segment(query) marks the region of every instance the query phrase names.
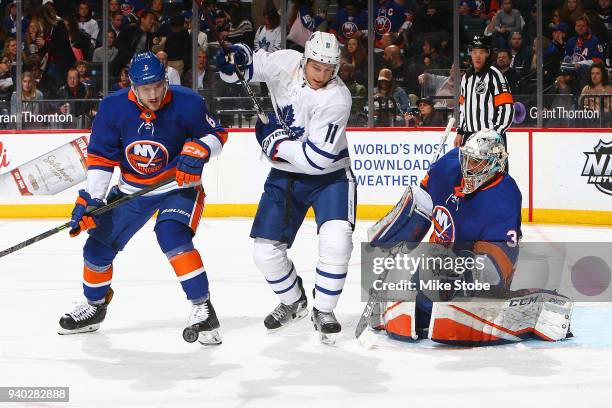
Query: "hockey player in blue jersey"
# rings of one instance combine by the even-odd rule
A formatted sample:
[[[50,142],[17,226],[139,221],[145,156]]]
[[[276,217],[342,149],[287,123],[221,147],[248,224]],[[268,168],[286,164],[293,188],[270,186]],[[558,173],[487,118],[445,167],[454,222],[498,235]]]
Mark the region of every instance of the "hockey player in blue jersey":
[[[256,126],[256,137],[272,167],[265,184],[251,232],[254,243],[254,261],[281,302],[265,319],[264,324],[271,331],[308,315],[306,293],[293,263],[287,255],[309,207],[314,209],[319,235],[319,257],[316,269],[313,312],[311,318],[323,342],[333,342],[341,327],[333,313],[344,285],[352,248],[352,232],[354,227],[356,194],[355,183],[351,170],[345,131],[351,107],[351,94],[338,75],[340,51],[338,41],[332,33],[314,32],[306,43],[304,54],[291,50],[281,50],[270,54],[261,49],[253,55],[246,45],[240,44],[230,47],[233,62],[243,69],[247,80],[266,83],[272,96],[275,114],[270,114],[268,125],[259,121]],[[236,81],[234,67],[221,52],[216,58],[222,79],[228,82]]]
[[[71,218],[71,237],[87,229],[89,234],[83,250],[84,263],[83,288],[86,301],[60,318],[60,335],[96,331],[104,319],[112,294],[113,260],[133,236],[157,212],[155,231],[159,245],[174,270],[187,298],[193,304],[187,325],[200,325],[200,343],[220,343],[218,332],[219,323],[210,299],[207,276],[201,258],[192,241],[202,214],[205,196],[201,183],[202,168],[211,158],[219,155],[227,138],[227,133],[209,112],[202,98],[188,88],[166,85],[164,66],[150,51],[133,57],[129,71],[132,87],[110,95],[101,102],[98,113],[94,121],[88,149],[87,188],[80,190]],[[149,185],[174,177],[173,182],[96,217],[88,216],[90,211]],[[107,192],[115,166],[120,168],[120,181]]]

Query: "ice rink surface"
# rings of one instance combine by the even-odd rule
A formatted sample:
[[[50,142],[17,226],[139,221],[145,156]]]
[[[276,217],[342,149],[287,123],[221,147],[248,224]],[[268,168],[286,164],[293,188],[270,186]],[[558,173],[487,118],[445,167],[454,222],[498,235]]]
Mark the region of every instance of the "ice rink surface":
[[[352,335],[364,304],[360,302],[359,245],[370,222],[359,222],[354,237],[355,246],[347,283],[336,312],[344,329],[335,346],[322,346],[308,318],[282,331],[267,335],[262,320],[278,302],[252,262],[252,241],[249,237],[250,219],[203,219],[195,243],[202,253],[210,282],[212,300],[220,319],[223,345],[208,348],[183,342],[181,334],[190,307],[168,262],[158,248],[151,223],[146,225],[114,263],[114,299],[99,332],[62,337],[56,334],[58,318],[81,300],[82,250],[84,235],[72,240],[64,232],[0,259],[0,386],[70,386],[70,403],[24,404],[0,403],[10,407],[302,407],[515,407],[519,405],[561,405],[569,407],[609,407],[612,384],[612,306],[608,304],[584,304],[576,306],[572,324],[574,339],[559,343],[533,341],[507,346],[474,349],[445,347],[431,342],[401,343],[379,335],[377,344],[371,351],[360,347]],[[525,225],[524,241],[587,241],[612,242],[612,228]],[[317,250],[316,225],[307,219],[290,253],[309,293],[313,285]],[[0,220],[0,250],[62,223],[57,220]]]

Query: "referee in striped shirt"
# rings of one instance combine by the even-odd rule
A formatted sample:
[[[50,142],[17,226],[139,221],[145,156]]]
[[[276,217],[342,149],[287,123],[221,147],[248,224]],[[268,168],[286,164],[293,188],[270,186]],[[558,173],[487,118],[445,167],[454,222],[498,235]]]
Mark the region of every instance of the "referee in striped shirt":
[[[455,147],[462,146],[471,135],[483,129],[492,129],[502,136],[506,148],[506,131],[511,125],[514,115],[513,99],[505,77],[497,68],[490,65],[489,60],[489,49],[480,36],[475,36],[470,45],[470,52],[471,66],[462,77],[459,100],[460,108],[459,125],[454,143]]]

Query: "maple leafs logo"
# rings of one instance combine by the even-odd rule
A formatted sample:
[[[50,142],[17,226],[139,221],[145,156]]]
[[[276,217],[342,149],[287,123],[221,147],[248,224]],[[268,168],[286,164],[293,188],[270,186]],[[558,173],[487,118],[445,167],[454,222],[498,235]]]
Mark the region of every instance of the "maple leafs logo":
[[[305,131],[305,127],[296,126],[292,126],[295,121],[295,116],[293,107],[291,104],[284,107],[280,108],[280,114],[278,111],[277,113],[282,122],[284,122],[290,130],[292,138],[297,139],[303,135]]]

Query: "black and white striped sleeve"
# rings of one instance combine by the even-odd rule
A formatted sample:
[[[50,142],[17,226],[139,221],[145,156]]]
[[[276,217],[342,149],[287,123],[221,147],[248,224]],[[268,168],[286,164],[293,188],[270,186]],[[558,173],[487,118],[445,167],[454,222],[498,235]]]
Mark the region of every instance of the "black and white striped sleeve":
[[[500,134],[505,133],[512,123],[514,116],[514,112],[513,99],[506,80],[503,74],[499,70],[494,67],[491,67],[491,77],[493,88],[494,116],[493,115],[494,130]]]

